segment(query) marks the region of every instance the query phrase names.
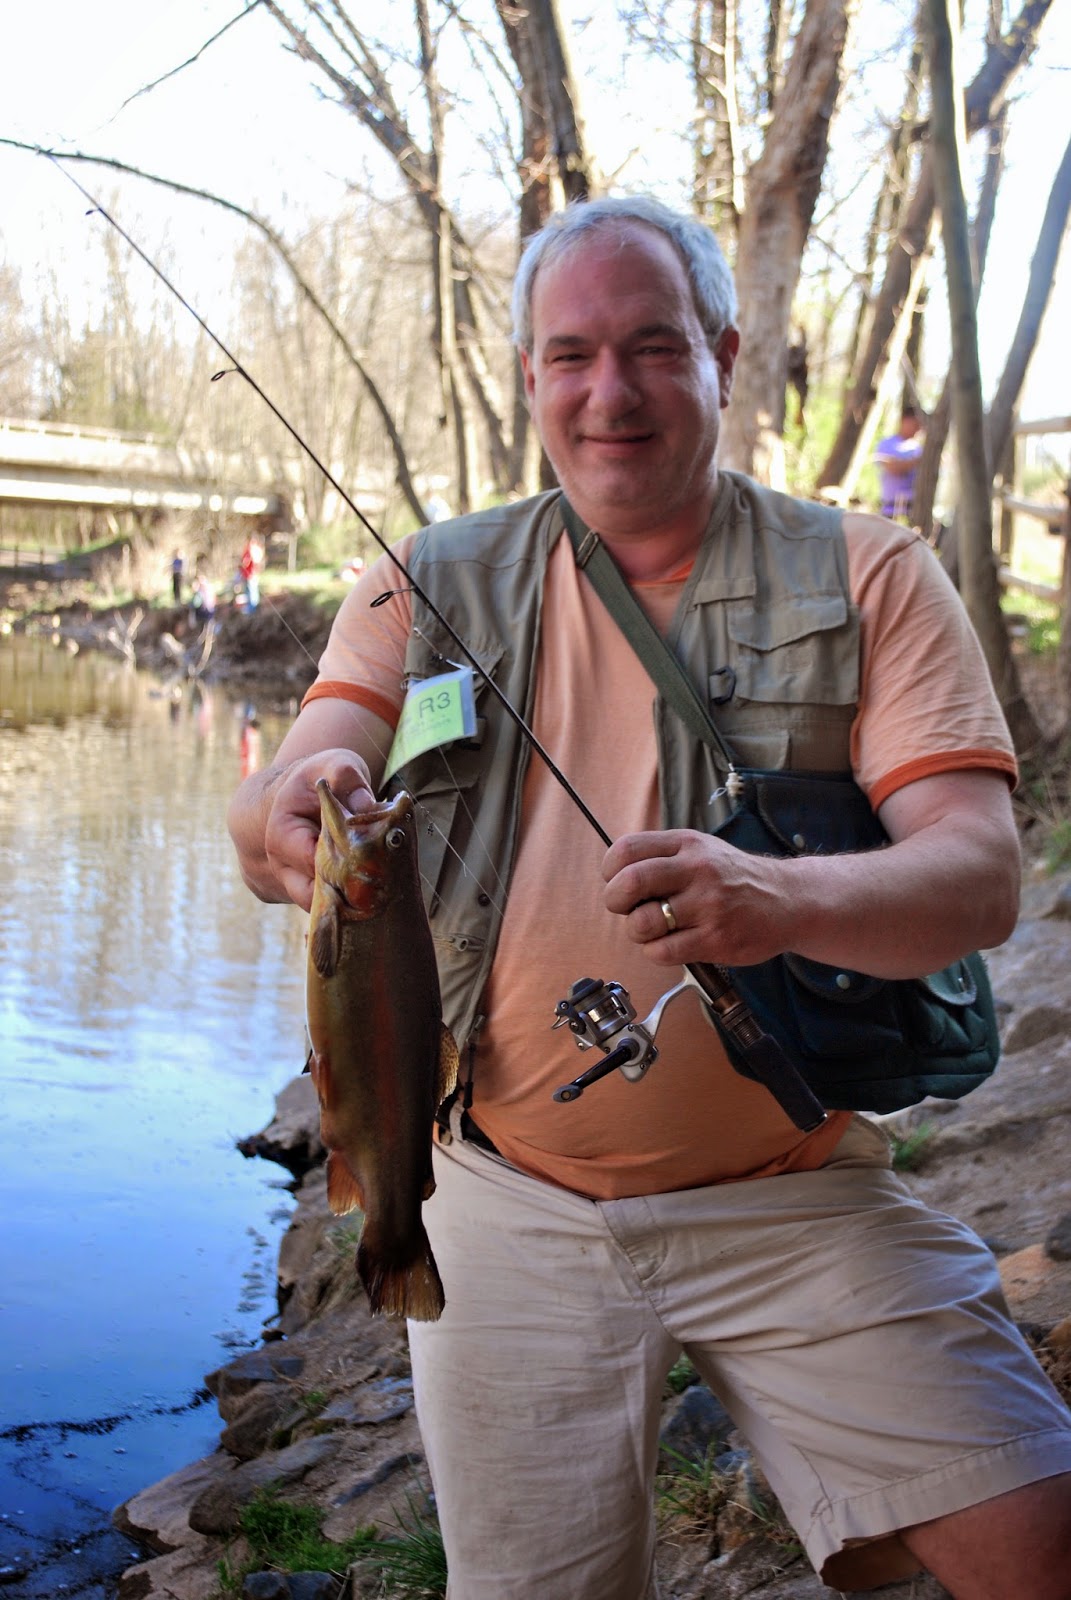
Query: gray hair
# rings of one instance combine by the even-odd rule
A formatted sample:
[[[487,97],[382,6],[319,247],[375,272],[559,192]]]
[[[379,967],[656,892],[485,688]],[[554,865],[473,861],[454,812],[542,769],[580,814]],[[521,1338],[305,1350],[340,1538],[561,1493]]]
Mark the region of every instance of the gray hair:
[[[675,211],[651,196],[635,195],[576,202],[551,215],[541,229],[529,238],[523,249],[514,282],[512,299],[513,341],[519,349],[531,352],[533,341],[531,308],[534,283],[539,269],[564,255],[573,245],[599,228],[634,222],[654,228],[668,239],[681,261],[689,281],[698,318],[712,347],[727,329],[736,327],[737,299],[732,275],[714,233],[697,219]]]

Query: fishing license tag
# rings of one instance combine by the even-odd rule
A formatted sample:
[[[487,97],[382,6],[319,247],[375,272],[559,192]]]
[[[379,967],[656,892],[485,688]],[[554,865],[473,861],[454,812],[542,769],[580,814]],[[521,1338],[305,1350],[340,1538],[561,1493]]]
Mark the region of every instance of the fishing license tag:
[[[476,727],[472,669],[466,666],[437,676],[413,682],[408,689],[387,761],[384,777],[388,778],[413,758],[434,747],[475,735]]]

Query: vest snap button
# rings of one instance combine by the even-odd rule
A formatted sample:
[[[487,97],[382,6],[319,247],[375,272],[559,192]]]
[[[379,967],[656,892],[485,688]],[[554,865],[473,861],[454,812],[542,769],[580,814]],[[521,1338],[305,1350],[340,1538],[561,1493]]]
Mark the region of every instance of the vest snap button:
[[[835,980],[838,989],[845,990],[850,988],[852,983],[851,977],[845,973],[838,973]]]
[[[485,907],[491,903],[491,898],[489,894],[483,891],[481,891],[477,896],[477,901],[480,906]]]

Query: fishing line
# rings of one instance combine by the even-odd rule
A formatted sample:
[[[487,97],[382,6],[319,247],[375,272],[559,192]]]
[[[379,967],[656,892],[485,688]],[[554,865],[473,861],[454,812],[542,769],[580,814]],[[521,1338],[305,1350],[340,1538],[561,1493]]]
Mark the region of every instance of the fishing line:
[[[613,840],[539,740],[534,731],[491,677],[452,625],[415,580],[384,539],[307,442],[263,388],[160,267],[84,185],[64,167],[54,151],[40,151],[89,203],[92,211],[102,216],[182,306],[231,364],[231,368],[215,373],[211,381],[217,382],[230,371],[237,373],[269,409],[378,545],[462,653],[466,662],[481,675],[498,703],[522,732],[542,761],[607,847],[612,846]]]
[[[213,375],[213,383],[232,370],[242,377],[328,482],[462,653],[465,661],[481,675],[491,693],[607,848],[614,842],[577,791],[546,750],[528,723],[482,666],[473,652],[310,446],[267,393],[152,258],[74,175],[66,170],[54,151],[39,150],[89,203],[92,212],[99,213],[183,307],[232,366]],[[685,962],[686,972],[747,1058],[750,1074],[766,1085],[798,1127],[809,1130],[824,1120],[825,1112],[795,1068],[736,993],[727,968]]]

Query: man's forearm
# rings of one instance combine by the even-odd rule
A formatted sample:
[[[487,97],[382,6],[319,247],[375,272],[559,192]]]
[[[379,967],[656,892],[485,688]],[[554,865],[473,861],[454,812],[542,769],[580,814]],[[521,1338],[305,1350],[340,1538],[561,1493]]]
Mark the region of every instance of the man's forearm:
[[[972,949],[996,946],[1009,936],[1016,920],[1019,862],[996,833],[990,838],[984,825],[977,823],[968,838],[947,822],[881,851],[828,858],[811,857],[778,864],[784,870],[792,929],[787,947],[807,957],[889,978],[909,977],[940,969]]]

